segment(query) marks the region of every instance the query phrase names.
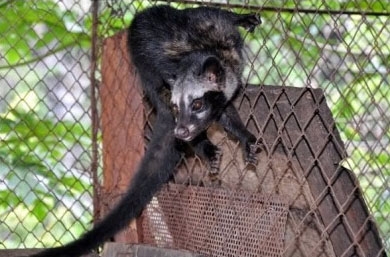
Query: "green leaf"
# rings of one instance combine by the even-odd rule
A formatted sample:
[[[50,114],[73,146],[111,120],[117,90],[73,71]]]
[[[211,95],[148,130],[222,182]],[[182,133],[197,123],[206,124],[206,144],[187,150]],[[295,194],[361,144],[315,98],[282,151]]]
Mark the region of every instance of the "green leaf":
[[[31,214],[35,216],[38,220],[39,222],[43,222],[43,221],[46,217],[48,213],[52,208],[51,207],[53,206],[49,206],[43,201],[38,199],[34,201],[32,211],[31,209]]]
[[[9,209],[16,206],[21,203],[22,203],[22,201],[16,193],[11,190],[0,190],[0,206],[5,209]]]
[[[16,123],[12,120],[7,118],[0,117],[0,133],[6,134],[6,135],[10,133],[12,131],[15,124]]]
[[[380,153],[374,158],[379,162],[379,164],[383,166],[383,167],[388,166],[390,165],[390,151],[384,151]],[[388,176],[390,176],[390,169],[383,169],[383,172]]]
[[[89,187],[89,186],[81,182],[80,179],[73,177],[68,176],[66,177],[61,178],[61,184],[62,184],[70,188],[75,193],[85,192],[87,187],[88,189]]]

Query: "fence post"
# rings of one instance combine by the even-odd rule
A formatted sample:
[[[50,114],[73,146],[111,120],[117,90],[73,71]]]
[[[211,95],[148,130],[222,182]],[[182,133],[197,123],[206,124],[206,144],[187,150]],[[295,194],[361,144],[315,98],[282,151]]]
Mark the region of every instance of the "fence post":
[[[125,191],[144,153],[144,110],[142,100],[142,94],[138,85],[139,81],[134,68],[130,63],[126,44],[127,34],[123,32],[104,40],[103,44],[102,65],[102,85],[100,91],[100,95],[102,108],[101,113],[101,120],[103,143],[103,185],[101,206],[96,208],[101,208],[101,217],[109,211]],[[137,230],[137,222],[133,221],[125,230],[114,238],[116,242],[128,242],[135,243],[139,242],[139,237],[140,229]]]

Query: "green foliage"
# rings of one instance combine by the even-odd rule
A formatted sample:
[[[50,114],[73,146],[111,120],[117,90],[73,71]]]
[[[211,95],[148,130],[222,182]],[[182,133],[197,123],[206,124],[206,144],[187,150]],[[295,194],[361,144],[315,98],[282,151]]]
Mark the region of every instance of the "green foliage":
[[[336,11],[340,10],[353,11],[361,11],[359,10],[378,12],[390,12],[390,7],[387,0],[380,0],[370,1],[364,0],[356,1],[342,0],[344,1],[336,0],[321,1],[305,0],[298,1],[290,0],[273,0],[265,2],[266,5],[278,8],[286,8],[295,9],[297,8],[313,10],[317,10]],[[257,6],[264,3],[258,0],[246,0],[245,3],[246,4]],[[239,0],[232,0],[228,2],[231,4],[244,5],[243,1]]]
[[[0,4],[0,34],[4,40],[0,40],[0,49],[3,54],[6,65],[0,66],[3,70],[11,65],[20,65],[36,61],[44,57],[73,46],[90,47],[90,32],[86,26],[77,26],[79,22],[76,15],[72,12],[61,9],[56,1],[52,0],[26,1],[22,0],[12,0]],[[49,52],[43,56],[34,57],[34,52],[41,50]],[[39,26],[44,26],[39,30],[35,29]]]
[[[38,69],[31,70],[25,67],[26,64],[32,64],[44,58],[68,49],[87,49],[91,46],[90,28],[87,23],[90,14],[81,17],[79,13],[68,10],[53,0],[26,1],[21,0],[0,1],[0,50],[2,54],[0,61],[0,78],[7,76],[6,83],[1,82],[0,93],[0,178],[1,182],[0,187],[0,232],[0,248],[24,247],[33,247],[58,244],[72,240],[84,231],[92,218],[90,202],[91,189],[90,176],[85,167],[89,167],[90,157],[83,153],[72,163],[69,156],[74,150],[87,148],[91,145],[89,125],[73,120],[57,120],[49,109],[44,100],[48,88],[41,85],[47,70],[43,73]],[[74,203],[74,198],[80,199],[79,203]],[[50,69],[52,75],[56,69]]]
[[[81,195],[90,194],[91,186],[89,180],[89,174],[81,170],[71,169],[63,162],[64,154],[79,144],[86,145],[91,144],[87,130],[82,124],[66,121],[60,121],[54,122],[54,118],[45,118],[30,110],[14,109],[0,116],[0,138],[2,142],[0,146],[0,178],[6,182],[4,186],[0,187],[0,198],[8,200],[0,202],[2,213],[1,218],[7,221],[16,221],[7,224],[15,227],[10,230],[15,231],[17,242],[21,242],[25,240],[23,236],[28,234],[27,228],[33,226],[30,224],[44,224],[48,227],[53,226],[58,228],[51,230],[53,234],[62,234],[67,230],[78,235],[83,231],[84,225],[89,223],[91,215],[79,214],[71,212],[62,202],[57,202],[57,199],[69,200]],[[54,244],[46,239],[52,236],[46,232],[42,225],[33,231],[37,234],[43,234],[42,241]],[[63,217],[67,226],[57,226],[57,217]],[[29,245],[40,244],[40,238],[29,241]],[[70,226],[76,222],[80,225],[77,227]],[[81,209],[89,209],[88,205]],[[24,226],[17,225],[19,223]]]

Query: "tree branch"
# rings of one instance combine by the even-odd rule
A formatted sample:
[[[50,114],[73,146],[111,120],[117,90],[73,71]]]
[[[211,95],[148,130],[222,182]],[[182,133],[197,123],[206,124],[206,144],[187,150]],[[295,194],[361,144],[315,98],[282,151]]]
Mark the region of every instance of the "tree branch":
[[[65,49],[71,46],[77,45],[78,41],[73,41],[73,42],[63,45],[55,49],[51,50],[44,54],[31,59],[23,62],[18,62],[18,63],[0,66],[0,70],[7,69],[12,69],[18,67],[24,66],[32,63],[40,61],[47,57],[52,55]]]

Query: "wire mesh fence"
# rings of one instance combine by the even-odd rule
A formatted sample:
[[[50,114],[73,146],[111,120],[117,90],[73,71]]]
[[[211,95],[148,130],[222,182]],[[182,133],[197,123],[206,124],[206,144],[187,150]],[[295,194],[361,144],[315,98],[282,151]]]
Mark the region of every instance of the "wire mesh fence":
[[[74,239],[90,226],[92,215],[92,192],[90,164],[91,160],[91,124],[89,90],[90,52],[90,32],[85,25],[91,18],[89,14],[90,4],[74,1],[70,2],[56,1],[0,1],[1,44],[0,75],[0,135],[1,221],[0,226],[1,248],[35,247],[58,244]]]
[[[252,34],[244,32],[246,65],[243,78],[246,84],[260,85],[291,86],[306,89],[322,89],[334,120],[327,123],[317,119],[315,107],[309,110],[309,121],[298,125],[302,134],[296,134],[297,141],[317,142],[309,136],[308,125],[316,122],[330,131],[335,125],[345,146],[336,155],[342,159],[341,165],[356,175],[367,206],[375,221],[386,249],[390,250],[390,178],[390,113],[390,73],[389,66],[390,10],[387,1],[283,1],[277,2],[243,1],[98,1],[98,17],[94,20],[91,3],[83,1],[57,1],[53,0],[21,1],[0,1],[1,58],[0,63],[0,134],[1,138],[0,151],[1,205],[0,248],[52,246],[63,244],[76,238],[92,225],[92,187],[100,188],[93,178],[96,174],[96,161],[93,157],[93,143],[102,143],[101,137],[92,140],[91,108],[98,108],[104,117],[105,106],[100,107],[100,102],[91,104],[91,76],[98,81],[102,79],[99,72],[93,73],[91,67],[94,62],[100,65],[102,54],[93,57],[91,49],[93,44],[100,51],[104,45],[102,40],[115,34],[129,25],[135,13],[149,6],[168,3],[177,8],[211,5],[240,12],[260,12],[263,22]],[[320,194],[310,203],[306,184],[298,179],[298,170],[309,176],[312,170],[288,164],[299,146],[289,135],[290,143],[282,142],[283,157],[275,151],[278,141],[270,142],[261,160],[267,167],[262,170],[263,174],[273,174],[278,182],[269,184],[269,176],[256,174],[256,179],[239,163],[239,146],[227,142],[225,137],[218,138],[219,145],[227,145],[229,159],[221,173],[222,188],[233,190],[239,188],[253,192],[277,193],[283,183],[296,183],[303,191],[296,193],[294,202],[318,205],[326,198]],[[278,123],[276,112],[294,113],[280,118],[286,124],[297,117],[300,99],[279,94],[278,100],[269,97],[261,90],[247,116],[242,118],[259,139],[263,139],[272,122]],[[300,245],[293,251],[291,240],[282,251],[286,256],[304,256],[333,255],[326,240],[332,227],[326,225],[319,236],[303,225],[317,212],[309,211],[287,223],[295,240],[305,233],[325,243],[311,246]],[[209,186],[214,187],[207,174],[207,169],[198,158],[184,160],[184,171],[175,176],[176,183]],[[101,124],[115,123],[118,129],[112,136],[124,138],[132,136],[128,129],[142,130],[150,127],[150,112],[146,112],[143,123],[130,115],[128,120],[103,120]],[[126,170],[129,161],[119,153],[116,160],[104,160],[118,169]],[[109,96],[116,101],[131,104],[133,98],[114,94]],[[322,147],[310,146],[311,152],[309,157],[317,160],[322,152]],[[340,204],[338,218],[344,218],[350,205],[347,199],[345,204]],[[329,189],[339,175],[323,178]],[[278,101],[283,98],[294,110],[280,108]],[[102,176],[105,183],[128,182]],[[257,105],[261,105],[266,118],[259,118]],[[351,238],[351,247],[358,248],[359,238]],[[99,38],[91,41],[94,25]],[[103,205],[95,206],[98,219]],[[119,71],[112,80],[122,79]],[[127,113],[118,105],[117,113]],[[105,185],[105,193],[109,194],[109,186]],[[111,149],[107,142],[102,149]],[[92,87],[99,89],[98,83],[93,83]]]

